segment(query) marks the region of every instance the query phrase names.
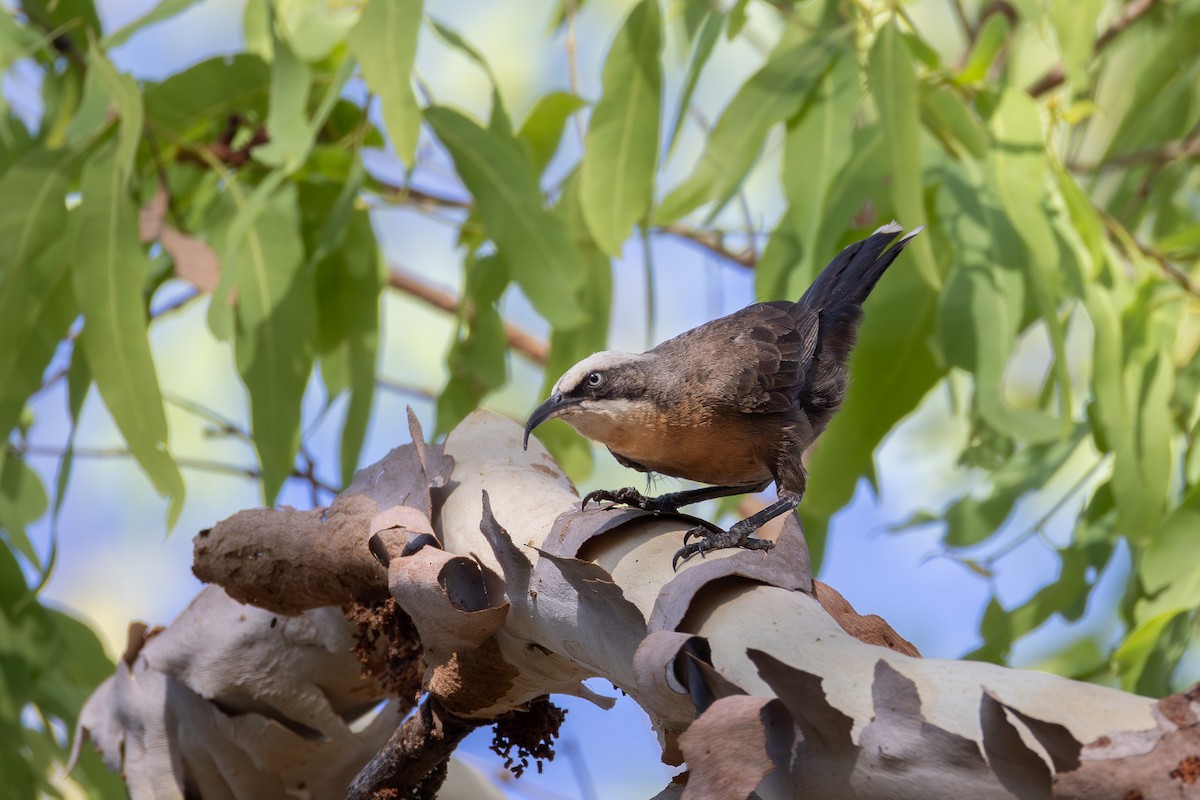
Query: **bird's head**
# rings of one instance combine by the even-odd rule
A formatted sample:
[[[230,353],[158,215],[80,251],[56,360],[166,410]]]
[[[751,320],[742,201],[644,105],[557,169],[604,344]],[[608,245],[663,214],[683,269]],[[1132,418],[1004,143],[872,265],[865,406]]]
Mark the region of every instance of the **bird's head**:
[[[526,423],[524,443],[527,450],[530,433],[541,423],[554,418],[561,418],[589,438],[605,441],[604,431],[645,397],[647,371],[644,366],[649,354],[634,354],[610,351],[602,351],[585,358],[567,370],[554,385],[549,397],[534,410]]]

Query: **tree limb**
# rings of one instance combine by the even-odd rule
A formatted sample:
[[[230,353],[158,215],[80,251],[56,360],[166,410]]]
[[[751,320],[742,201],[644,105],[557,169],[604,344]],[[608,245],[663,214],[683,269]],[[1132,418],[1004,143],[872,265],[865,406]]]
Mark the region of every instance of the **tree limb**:
[[[411,272],[393,265],[389,272],[389,286],[395,289],[425,302],[434,307],[450,313],[457,313],[459,301],[451,292],[428,284]],[[508,346],[538,364],[544,366],[547,360],[548,350],[545,343],[513,324],[506,321],[504,327]]]

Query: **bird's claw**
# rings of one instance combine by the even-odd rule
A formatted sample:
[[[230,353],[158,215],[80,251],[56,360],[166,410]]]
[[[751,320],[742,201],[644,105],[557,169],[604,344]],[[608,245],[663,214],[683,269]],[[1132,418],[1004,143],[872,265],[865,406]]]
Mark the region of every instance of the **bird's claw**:
[[[582,498],[581,508],[585,510],[589,502],[593,502],[598,505],[603,502],[608,502],[654,512],[671,511],[675,510],[660,502],[660,498],[647,497],[632,487],[626,487],[621,489],[611,490],[600,489],[590,492]]]
[[[738,531],[736,525],[728,531],[713,527],[698,525],[685,532],[682,546],[672,557],[672,571],[677,571],[679,563],[688,559],[694,555],[699,554],[703,557],[706,552],[733,547],[739,547],[750,550],[768,550],[774,547],[774,542],[764,539],[750,538],[749,532]],[[691,543],[692,537],[699,540]]]

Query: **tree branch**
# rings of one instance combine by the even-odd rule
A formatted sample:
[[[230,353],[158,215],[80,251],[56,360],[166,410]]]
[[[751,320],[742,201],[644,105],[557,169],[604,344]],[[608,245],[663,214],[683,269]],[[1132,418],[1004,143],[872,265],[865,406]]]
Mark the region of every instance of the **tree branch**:
[[[1098,54],[1105,48],[1119,35],[1153,8],[1158,0],[1134,0],[1123,8],[1121,14],[1095,41],[1093,52]],[[1061,62],[1049,70],[1026,90],[1034,97],[1039,97],[1060,86],[1065,80],[1065,72]]]
[[[428,284],[411,272],[399,267],[392,266],[389,275],[389,286],[449,313],[457,313],[459,301],[451,292]],[[505,321],[504,325],[507,342],[510,348],[522,354],[539,365],[546,365],[548,353],[547,344],[513,324]]]
[[[447,765],[454,750],[466,735],[484,723],[464,719],[446,711],[434,697],[426,697],[416,714],[408,718],[356,777],[347,792],[347,800],[371,800],[388,797],[419,798],[434,798],[445,779]]]

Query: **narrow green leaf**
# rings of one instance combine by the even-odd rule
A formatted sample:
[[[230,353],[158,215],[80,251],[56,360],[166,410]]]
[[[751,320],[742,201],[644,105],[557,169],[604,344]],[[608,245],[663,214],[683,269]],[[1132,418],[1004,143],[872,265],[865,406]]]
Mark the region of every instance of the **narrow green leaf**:
[[[258,56],[239,54],[229,58],[221,57],[203,61],[146,89],[144,100],[147,121],[159,132],[172,139],[187,140],[214,126],[224,127],[232,114],[241,114],[260,119],[266,116],[272,69]]]
[[[457,334],[446,357],[450,378],[437,400],[437,432],[447,432],[476,408],[485,396],[504,384],[507,374],[505,359],[507,350],[504,326],[497,304],[509,281],[508,269],[502,259],[494,255],[468,260]]]
[[[1069,85],[1078,91],[1088,84],[1088,64],[1091,59],[1099,16],[1104,6],[1104,0],[1077,0],[1076,2],[1054,3],[1048,6],[1049,16],[1059,42],[1064,71]]]
[[[552,330],[541,398],[546,396],[554,381],[575,362],[606,347],[612,305],[613,283],[611,263],[592,238],[584,219],[581,205],[579,177],[577,173],[565,182],[560,200],[553,213],[562,220],[578,250],[583,281],[577,290],[579,301],[587,316],[585,323],[572,330]],[[562,421],[552,421],[538,428],[537,436],[574,480],[583,480],[591,473],[593,467],[592,446],[582,437]]]
[[[477,208],[488,235],[495,243],[516,281],[537,310],[554,328],[570,329],[582,323],[583,315],[575,296],[574,281],[578,279],[578,255],[561,221],[550,214],[543,205],[537,177],[516,138],[495,129],[485,129],[456,111],[441,107],[430,107],[426,115],[437,136],[450,153],[459,175],[477,201]]]
[[[772,126],[794,116],[825,69],[834,52],[833,44],[828,37],[805,41],[794,28],[788,30],[761,69],[744,84],[727,106],[712,129],[699,162],[688,177],[668,194],[654,214],[654,222],[663,224],[676,220],[711,200],[719,200],[718,208],[731,197],[757,157]]]
[[[243,14],[243,31],[246,43],[246,52],[269,62],[273,60],[273,43],[274,39],[271,0],[246,0],[245,8]]]
[[[806,276],[812,276],[831,254],[817,251],[813,248],[821,243],[821,231],[832,223],[824,216],[830,208],[828,197],[835,180],[852,156],[854,122],[860,97],[859,70],[852,51],[840,47],[838,53],[797,117],[789,123],[785,145],[782,177],[785,194],[790,204],[790,214],[803,247],[803,256],[793,267]]]
[[[518,130],[517,137],[525,146],[531,163],[536,173],[542,174],[550,163],[559,148],[566,124],[571,115],[587,104],[580,97],[567,92],[555,91],[544,95],[534,106]]]
[[[312,73],[307,64],[296,55],[286,41],[277,38],[274,45],[275,58],[271,69],[270,102],[267,121],[268,143],[253,150],[253,157],[261,163],[275,167],[296,167],[305,159],[312,144],[307,108]]]
[[[308,244],[309,260],[316,265],[315,281],[319,328],[318,349],[322,377],[330,400],[344,392],[350,393],[340,444],[341,479],[345,486],[352,480],[365,437],[374,395],[379,333],[379,303],[385,275],[368,212],[353,205],[362,176],[355,174],[341,190],[335,185],[316,186],[301,183],[301,207],[304,226],[321,232],[314,242]],[[341,227],[338,235],[331,232],[334,226]]]
[[[40,479],[22,458],[0,452],[0,527],[8,532],[8,538],[13,547],[23,555],[35,569],[41,569],[41,563],[26,531],[26,526],[40,518],[47,510],[48,500]]]
[[[292,471],[300,442],[301,401],[313,364],[317,312],[311,277],[304,273],[295,186],[289,184],[272,195],[225,266],[239,272],[236,320],[235,356],[237,368],[250,395],[252,433],[261,464],[264,500],[271,504]],[[226,214],[237,213],[235,208],[227,208]]]
[[[922,83],[920,94],[921,111],[925,118],[925,124],[940,140],[957,143],[959,151],[964,151],[977,159],[984,159],[988,152],[988,133],[976,114],[960,96],[946,87]]]
[[[1123,690],[1154,696],[1161,696],[1172,692],[1171,678],[1190,641],[1190,631],[1195,622],[1195,610],[1177,608],[1165,611],[1141,623],[1126,638],[1112,656]]]
[[[78,165],[79,153],[34,149],[19,159],[0,179],[0,197],[21,198],[23,202],[0,204],[0,260],[0,341],[7,342],[5,357],[0,359],[0,433],[5,439],[18,421],[28,396],[39,386],[45,368],[77,312],[68,274],[69,254],[61,236],[67,221],[66,198],[70,178]]]
[[[892,173],[890,191],[897,218],[907,230],[928,222],[924,204],[916,75],[910,54],[894,21],[885,25],[879,33],[869,55],[868,66],[868,83],[878,109],[884,135],[883,140],[890,159]],[[934,257],[931,243],[932,237],[922,236],[915,239],[909,249],[923,278],[933,287],[941,287],[942,275]]]
[[[122,180],[128,180],[134,171],[138,146],[141,140],[144,122],[144,111],[140,90],[131,75],[118,73],[115,67],[96,45],[89,49],[87,60],[89,71],[97,74],[110,100],[115,106],[120,119],[116,157]]]
[[[147,315],[142,291],[150,266],[138,240],[137,208],[122,187],[123,177],[116,147],[104,146],[84,167],[81,183],[83,201],[72,214],[73,281],[76,299],[86,321],[80,339],[99,392],[133,455],[161,495],[169,495],[168,526],[173,526],[182,508],[184,489],[182,478],[167,449],[167,422],[156,372],[147,337]]]
[[[670,131],[666,152],[668,157],[673,153],[690,107],[699,80],[718,40],[725,16],[714,11],[705,4],[703,25],[695,45]],[[688,8],[699,7],[699,3]]]
[[[657,162],[662,81],[660,58],[662,46],[661,22],[657,0],[642,0],[631,12],[619,31],[608,53],[602,76],[603,93],[593,112],[585,141],[581,172],[581,198],[584,217],[597,243],[610,256],[619,255],[634,223],[643,219],[650,205]]]
[[[370,0],[363,12],[362,18],[349,35],[348,43],[351,51],[360,64],[368,87],[381,98],[383,118],[396,154],[407,167],[412,168],[421,125],[421,112],[411,84],[411,75],[422,17],[422,0]]]
[[[1180,608],[1200,608],[1200,562],[1195,558],[1197,532],[1200,532],[1200,486],[1193,486],[1177,507],[1163,521],[1159,529],[1149,541],[1137,566],[1138,572],[1146,598],[1138,606],[1139,618],[1146,619],[1168,610]]]
[[[969,84],[983,81],[1007,41],[1011,28],[1008,18],[1001,12],[989,16],[978,33],[969,57],[955,80],[961,84]]]
[[[992,150],[991,181],[1002,208],[1025,245],[1024,261],[1028,283],[1048,332],[1054,356],[1054,369],[1059,393],[1060,419],[1064,432],[1071,427],[1072,393],[1066,353],[1065,330],[1057,312],[1061,291],[1060,251],[1046,214],[1046,188],[1049,171],[1045,141],[1036,101],[1023,91],[1009,88],[1005,90],[991,120],[995,144]]]
[[[135,34],[147,27],[175,16],[196,4],[199,0],[163,0],[143,15],[110,34],[103,39],[104,47],[108,49],[119,47]]]
[[[361,19],[363,9],[359,3],[340,3],[323,0],[293,0],[289,2],[277,2],[275,8],[277,27],[297,56],[308,62],[318,62],[327,58]]]

